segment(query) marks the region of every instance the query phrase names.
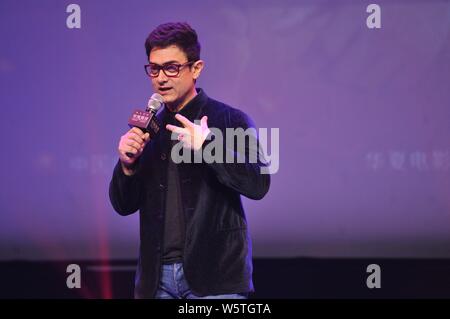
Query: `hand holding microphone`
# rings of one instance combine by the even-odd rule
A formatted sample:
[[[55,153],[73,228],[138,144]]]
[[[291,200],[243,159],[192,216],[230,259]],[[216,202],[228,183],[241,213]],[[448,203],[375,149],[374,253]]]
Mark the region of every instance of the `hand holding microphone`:
[[[120,161],[125,165],[122,166],[132,166],[142,153],[145,146],[150,139],[150,133],[143,133],[138,127],[133,127],[126,133],[122,136],[120,140],[118,149]]]
[[[142,153],[146,145],[152,137],[153,138],[159,131],[160,125],[156,117],[156,114],[163,104],[163,98],[160,94],[154,93],[149,100],[145,111],[135,110],[129,119],[128,124],[131,128],[128,132],[123,135],[120,140],[118,150],[121,163],[125,174],[132,175],[134,170],[130,169]]]

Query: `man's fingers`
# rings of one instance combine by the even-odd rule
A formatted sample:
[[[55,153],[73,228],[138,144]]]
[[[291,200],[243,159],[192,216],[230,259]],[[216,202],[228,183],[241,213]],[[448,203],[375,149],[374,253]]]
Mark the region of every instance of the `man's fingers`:
[[[127,153],[131,153],[135,155],[136,154],[138,153],[138,149],[132,146],[128,146],[125,151],[125,155]]]
[[[141,143],[139,143],[133,140],[128,140],[126,144],[126,145],[131,146],[137,149],[141,148]]]
[[[201,120],[200,124],[203,129],[204,129],[208,128],[207,121],[208,120],[207,116],[203,116],[201,119]]]
[[[169,131],[174,132],[179,134],[183,134],[185,133],[185,129],[180,127],[175,126],[170,124],[167,124],[166,127]]]
[[[185,117],[184,116],[180,114],[176,114],[175,117],[178,121],[182,123],[186,128],[190,128],[193,127],[194,124]]]
[[[137,128],[138,127],[134,127],[129,131],[134,133],[136,134],[140,137],[142,138],[144,134],[141,129]]]
[[[134,132],[130,132],[132,133],[129,133],[129,138],[141,144],[142,143],[144,142],[143,138],[142,138],[135,133]]]

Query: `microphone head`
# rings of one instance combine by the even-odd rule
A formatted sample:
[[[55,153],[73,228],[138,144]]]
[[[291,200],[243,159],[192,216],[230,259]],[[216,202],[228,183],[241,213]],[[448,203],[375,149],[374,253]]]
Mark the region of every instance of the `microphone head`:
[[[160,94],[156,93],[154,93],[151,97],[148,102],[147,109],[149,111],[151,111],[155,113],[160,109],[164,102],[163,98]]]

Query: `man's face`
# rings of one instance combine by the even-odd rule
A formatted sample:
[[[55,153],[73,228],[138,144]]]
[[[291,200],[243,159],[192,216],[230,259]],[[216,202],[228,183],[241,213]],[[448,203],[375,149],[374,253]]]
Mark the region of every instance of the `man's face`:
[[[195,95],[195,85],[194,80],[198,78],[204,62],[200,60],[192,65],[187,65],[180,68],[178,76],[174,77],[169,77],[161,69],[159,72],[159,76],[151,78],[153,88],[155,92],[160,94],[164,97],[164,102],[170,106],[177,107],[182,106]],[[180,48],[175,45],[173,45],[163,48],[153,48],[149,56],[149,63],[161,66],[169,64],[180,64],[182,65],[188,62],[187,56]]]

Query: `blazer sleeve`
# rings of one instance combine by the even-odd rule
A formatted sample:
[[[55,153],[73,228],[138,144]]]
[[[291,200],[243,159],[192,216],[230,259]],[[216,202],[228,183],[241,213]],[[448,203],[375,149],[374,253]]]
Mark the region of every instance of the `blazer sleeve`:
[[[256,131],[253,121],[242,111],[236,109],[232,109],[228,111],[226,122],[228,128],[238,129],[240,128],[248,133],[243,148],[236,142],[231,145],[227,145],[226,131],[222,132],[223,136],[223,161],[219,162],[215,161],[207,164],[215,173],[220,183],[251,199],[259,200],[263,198],[268,191],[270,186],[270,175],[261,173],[261,168],[267,165]],[[207,140],[203,148],[212,141]]]
[[[139,171],[139,166],[137,166],[135,174],[130,176],[124,174],[119,160],[114,169],[111,181],[109,187],[109,195],[111,203],[116,212],[121,215],[124,216],[132,214],[139,209],[141,202],[141,195],[143,192],[143,184],[141,181]]]

